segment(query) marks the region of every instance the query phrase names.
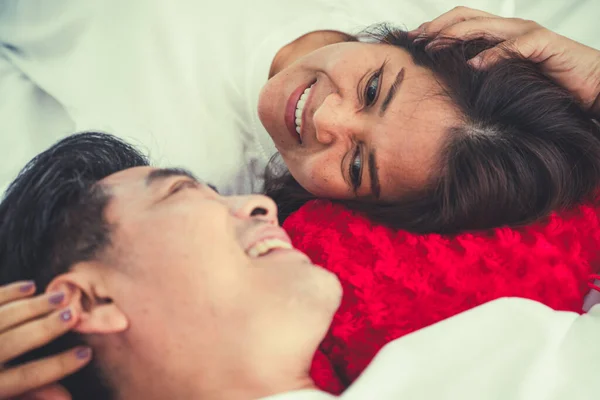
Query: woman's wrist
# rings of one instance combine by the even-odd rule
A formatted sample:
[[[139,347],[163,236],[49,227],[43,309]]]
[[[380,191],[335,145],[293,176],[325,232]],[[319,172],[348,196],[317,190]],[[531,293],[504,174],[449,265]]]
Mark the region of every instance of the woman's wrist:
[[[596,119],[600,121],[600,51],[596,50],[596,57],[598,61],[595,70],[595,74],[591,76],[596,78],[591,81],[596,80],[596,88],[595,93],[596,95],[595,100],[592,101],[589,111]]]

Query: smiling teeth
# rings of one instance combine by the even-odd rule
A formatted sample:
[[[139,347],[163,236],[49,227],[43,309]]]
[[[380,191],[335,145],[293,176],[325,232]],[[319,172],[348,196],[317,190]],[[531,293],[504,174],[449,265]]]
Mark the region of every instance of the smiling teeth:
[[[291,249],[293,248],[291,244],[282,240],[278,239],[267,239],[257,243],[248,250],[247,253],[250,257],[255,258],[259,257],[268,253],[273,250],[278,249]]]
[[[297,104],[295,114],[295,120],[296,130],[299,135],[300,133],[301,126],[302,120],[302,113],[311,89],[314,85],[314,84],[309,87],[305,89],[305,90],[300,97],[300,98]]]

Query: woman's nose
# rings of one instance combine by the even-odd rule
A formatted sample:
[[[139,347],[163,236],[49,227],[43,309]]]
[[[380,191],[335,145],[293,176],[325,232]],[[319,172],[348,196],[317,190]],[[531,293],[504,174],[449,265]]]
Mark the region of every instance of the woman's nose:
[[[353,134],[353,127],[356,122],[354,113],[344,109],[341,100],[337,94],[331,94],[326,98],[322,104],[317,110],[313,116],[313,120],[315,128],[317,141],[324,145],[331,145],[337,141],[350,139]]]
[[[268,197],[261,195],[250,195],[246,196],[234,196],[227,198],[229,203],[231,212],[236,216],[243,219],[252,218],[260,219],[272,225],[278,225],[277,211],[277,207],[273,200]]]

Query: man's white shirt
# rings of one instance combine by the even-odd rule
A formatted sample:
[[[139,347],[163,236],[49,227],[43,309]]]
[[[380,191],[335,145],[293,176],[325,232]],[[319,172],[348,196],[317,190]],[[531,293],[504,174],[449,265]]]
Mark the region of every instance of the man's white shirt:
[[[365,371],[341,396],[341,400],[390,400],[394,399],[421,400],[591,400],[600,398],[600,391],[597,383],[600,376],[600,304],[584,315],[568,312],[557,312],[535,301],[513,298],[503,298],[483,305],[389,343],[380,352]],[[268,397],[268,400],[324,400],[337,398],[332,395],[314,390],[305,390]]]

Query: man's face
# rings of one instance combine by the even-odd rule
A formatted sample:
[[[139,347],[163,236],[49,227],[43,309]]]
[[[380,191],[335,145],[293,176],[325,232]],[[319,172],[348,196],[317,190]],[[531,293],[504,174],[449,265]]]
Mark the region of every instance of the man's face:
[[[321,268],[314,266],[304,254],[291,248],[288,236],[278,225],[275,205],[265,196],[223,197],[181,170],[159,170],[148,167],[139,167],[119,172],[101,181],[112,196],[105,213],[107,222],[112,225],[111,246],[98,269],[113,301],[130,321],[120,345],[130,348],[131,357],[154,373],[165,373],[175,366],[181,379],[211,379],[211,374],[222,376],[223,368],[236,369],[254,368],[258,374],[267,373],[260,368],[277,367],[278,357],[310,357],[324,335],[339,304],[341,289],[336,277]],[[212,364],[211,370],[202,370],[202,378],[198,377],[198,364]]]

